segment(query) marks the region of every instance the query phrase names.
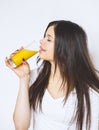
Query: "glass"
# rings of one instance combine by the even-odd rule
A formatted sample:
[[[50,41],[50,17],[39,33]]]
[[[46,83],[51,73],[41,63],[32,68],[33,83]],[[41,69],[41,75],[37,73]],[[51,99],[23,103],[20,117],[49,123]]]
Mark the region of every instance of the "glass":
[[[39,43],[35,41],[32,42],[25,47],[23,47],[19,50],[12,54],[9,59],[9,64],[10,62],[11,66],[16,67],[22,64],[22,60],[25,59],[23,60],[27,60],[33,56],[38,53],[39,47]]]

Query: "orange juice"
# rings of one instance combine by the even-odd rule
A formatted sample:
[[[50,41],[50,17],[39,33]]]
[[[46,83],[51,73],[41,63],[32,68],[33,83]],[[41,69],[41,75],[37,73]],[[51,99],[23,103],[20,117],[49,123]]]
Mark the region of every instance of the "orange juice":
[[[25,49],[20,50],[17,54],[16,52],[16,54],[11,56],[10,61],[10,62],[13,67],[20,66],[18,65],[22,64],[22,59],[26,60],[33,56],[34,55],[38,53],[38,51],[29,50]]]

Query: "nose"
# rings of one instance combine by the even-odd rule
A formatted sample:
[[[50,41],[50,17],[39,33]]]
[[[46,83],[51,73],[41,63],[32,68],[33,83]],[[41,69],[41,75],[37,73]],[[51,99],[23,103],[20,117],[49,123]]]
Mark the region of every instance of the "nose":
[[[40,39],[40,44],[42,44],[42,40],[44,39]]]
[[[44,38],[40,40],[40,44],[44,44]]]

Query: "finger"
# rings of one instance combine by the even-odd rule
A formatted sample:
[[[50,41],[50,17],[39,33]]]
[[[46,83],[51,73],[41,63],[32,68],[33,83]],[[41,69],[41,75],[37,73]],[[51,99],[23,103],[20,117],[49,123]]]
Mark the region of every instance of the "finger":
[[[27,63],[25,59],[23,57],[22,62],[24,64],[26,64]]]
[[[16,54],[21,50],[24,48],[22,46],[21,48],[16,50],[12,53],[11,53],[10,57]]]
[[[29,66],[28,62],[23,58],[22,60],[22,64],[27,65]]]
[[[10,58],[11,57],[19,52],[19,49],[17,49],[17,50],[10,54]]]
[[[12,69],[12,67],[10,63],[8,58],[6,56],[5,61],[6,66]]]

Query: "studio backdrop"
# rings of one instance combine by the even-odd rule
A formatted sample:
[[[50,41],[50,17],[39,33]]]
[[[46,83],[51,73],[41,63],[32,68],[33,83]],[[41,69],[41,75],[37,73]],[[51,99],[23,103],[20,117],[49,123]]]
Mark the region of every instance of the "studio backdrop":
[[[53,20],[62,20],[60,19],[69,20],[78,23],[79,25],[83,27],[87,34],[88,38],[88,47],[90,51],[91,57],[96,68],[99,70],[99,0],[15,0],[17,1],[9,0],[0,0],[0,130],[14,130],[13,115],[13,113],[16,101],[19,85],[19,80],[17,76],[8,68],[6,67],[5,62],[5,57],[8,56],[14,51],[24,45],[26,45],[32,41],[35,40],[39,41],[43,36],[46,27],[49,22]],[[32,58],[28,61],[32,69],[36,67],[36,57]],[[30,130],[32,130],[32,125],[31,123]]]

